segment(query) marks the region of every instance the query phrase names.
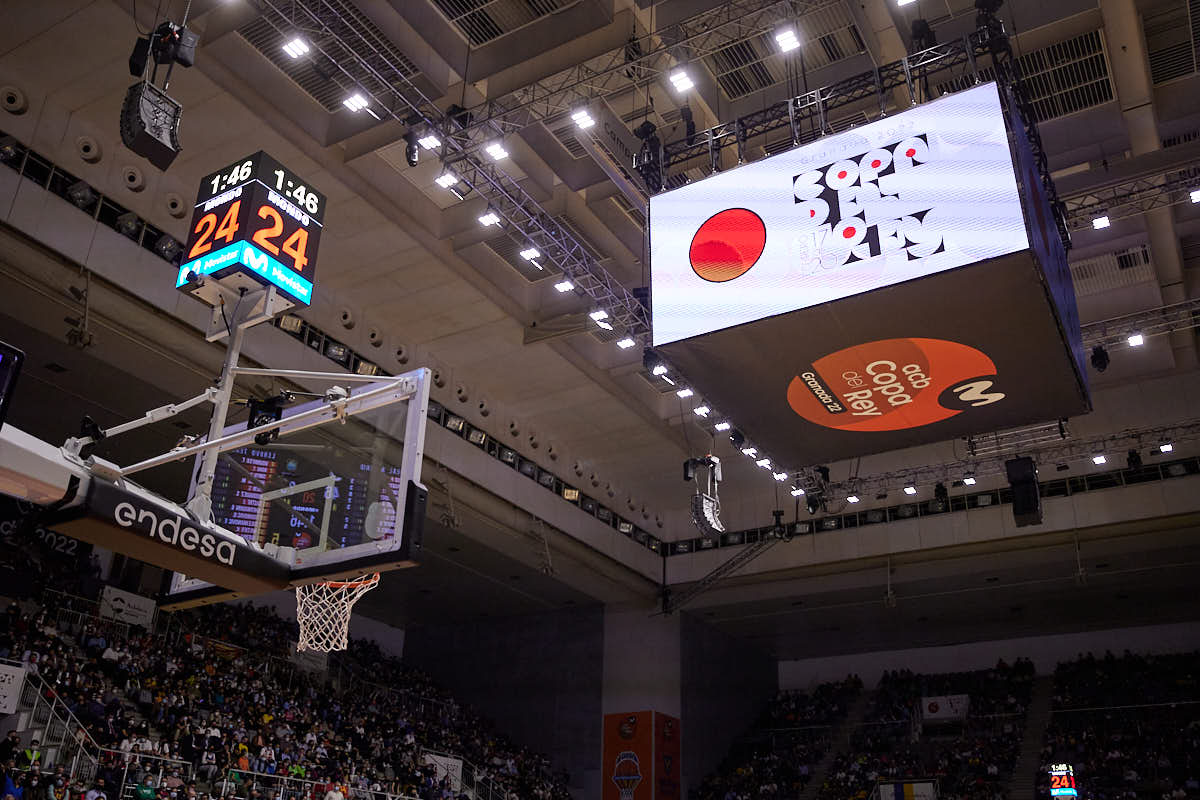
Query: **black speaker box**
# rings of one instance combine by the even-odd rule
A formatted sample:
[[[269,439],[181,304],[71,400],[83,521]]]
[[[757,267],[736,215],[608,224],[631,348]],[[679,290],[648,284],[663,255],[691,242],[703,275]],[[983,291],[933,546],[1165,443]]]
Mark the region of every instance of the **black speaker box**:
[[[1004,462],[1007,476],[1013,491],[1013,516],[1017,527],[1041,524],[1043,520],[1037,466],[1031,457],[1018,457]]]
[[[165,171],[180,152],[178,131],[182,110],[181,106],[153,84],[146,81],[141,81],[131,86],[127,92],[121,111],[121,134],[123,143],[132,151],[146,158],[155,166]]]

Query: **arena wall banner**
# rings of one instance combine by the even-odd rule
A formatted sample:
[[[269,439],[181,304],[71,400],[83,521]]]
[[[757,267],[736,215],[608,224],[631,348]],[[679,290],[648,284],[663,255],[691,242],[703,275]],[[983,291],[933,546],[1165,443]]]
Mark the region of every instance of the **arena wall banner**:
[[[630,712],[604,715],[602,763],[602,800],[654,800],[654,786],[653,773],[654,759],[653,750],[654,746],[653,711]]]
[[[100,616],[149,629],[153,626],[157,605],[153,599],[145,597],[110,586],[105,586],[100,596]]]
[[[11,664],[0,664],[0,715],[16,713],[25,678],[25,667]]]
[[[799,467],[1076,415],[1090,409],[1069,269],[1022,131],[1011,127],[997,86],[994,82],[958,92],[898,114],[655,196],[650,201],[653,341],[699,398],[731,419],[752,443],[785,466]]]
[[[681,734],[679,718],[654,711],[654,727],[655,731],[654,776],[655,800],[681,800]]]
[[[446,755],[441,755],[425,752],[422,756],[424,763],[434,766],[439,779],[445,777],[449,779],[451,790],[456,793],[462,792],[462,769],[463,763],[461,759]]]
[[[969,696],[964,694],[957,695],[921,697],[922,720],[927,722],[932,721],[938,722],[962,720],[966,718],[969,708]]]

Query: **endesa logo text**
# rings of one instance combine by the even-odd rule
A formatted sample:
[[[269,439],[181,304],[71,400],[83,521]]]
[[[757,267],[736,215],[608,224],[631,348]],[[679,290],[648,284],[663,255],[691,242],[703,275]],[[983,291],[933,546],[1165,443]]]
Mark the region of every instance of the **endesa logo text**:
[[[905,137],[893,145],[869,150],[856,157],[841,159],[819,169],[808,171],[793,177],[793,192],[800,231],[792,241],[792,257],[801,274],[812,274],[821,269],[828,270],[893,252],[904,251],[910,261],[923,258],[945,250],[941,233],[924,226],[930,208],[916,208],[906,199],[904,186],[912,186],[923,165],[932,159],[927,135]]]
[[[920,427],[952,417],[964,412],[1003,401],[1007,395],[997,388],[998,379],[993,361],[978,349],[960,343],[938,339],[908,338],[873,341],[838,351],[818,359],[794,376],[787,390],[787,401],[795,413],[813,423],[839,430],[865,432],[893,431]]]
[[[114,521],[121,527],[139,529],[151,538],[190,553],[228,565],[233,564],[236,550],[234,543],[181,522],[180,518],[164,513],[162,520],[152,509],[138,508],[128,502],[118,503],[113,512]]]

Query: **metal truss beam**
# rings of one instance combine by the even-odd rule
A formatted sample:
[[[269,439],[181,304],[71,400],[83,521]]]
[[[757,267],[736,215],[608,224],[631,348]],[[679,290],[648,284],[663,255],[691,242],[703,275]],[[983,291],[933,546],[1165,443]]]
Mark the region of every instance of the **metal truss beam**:
[[[1141,177],[1117,184],[1064,198],[1068,223],[1072,230],[1093,228],[1092,219],[1106,215],[1112,221],[1135,216],[1157,208],[1168,207],[1192,201],[1191,194],[1200,189],[1200,169],[1194,168],[1185,170],[1175,170],[1151,177]]]
[[[650,326],[647,308],[594,258],[570,231],[553,219],[513,176],[476,155],[469,141],[458,135],[457,126],[412,81],[403,65],[396,64],[377,40],[355,20],[346,18],[332,0],[254,0],[268,24],[287,37],[299,29],[313,32],[311,45],[329,70],[368,99],[372,113],[419,130],[435,132],[442,143],[442,159],[455,173],[462,185],[487,199],[490,209],[501,219],[505,234],[522,247],[535,246],[549,262],[558,265],[580,290],[608,312],[611,324],[635,335],[649,333]]]
[[[673,613],[716,585],[721,580],[752,561],[782,540],[774,535],[769,535],[748,546],[741,549],[728,559],[685,589],[665,595],[663,613],[668,614]]]
[[[1179,303],[1090,323],[1082,327],[1084,346],[1089,348],[1101,345],[1110,350],[1130,346],[1127,339],[1135,333],[1147,338],[1200,327],[1200,297]]]

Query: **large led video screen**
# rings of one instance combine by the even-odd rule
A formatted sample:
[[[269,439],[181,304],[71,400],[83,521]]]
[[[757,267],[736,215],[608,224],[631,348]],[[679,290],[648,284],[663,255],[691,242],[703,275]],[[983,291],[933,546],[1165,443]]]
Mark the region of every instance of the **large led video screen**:
[[[996,85],[991,82],[650,198],[653,342],[657,346],[794,311],[1024,250],[1029,245],[1002,108]]]

